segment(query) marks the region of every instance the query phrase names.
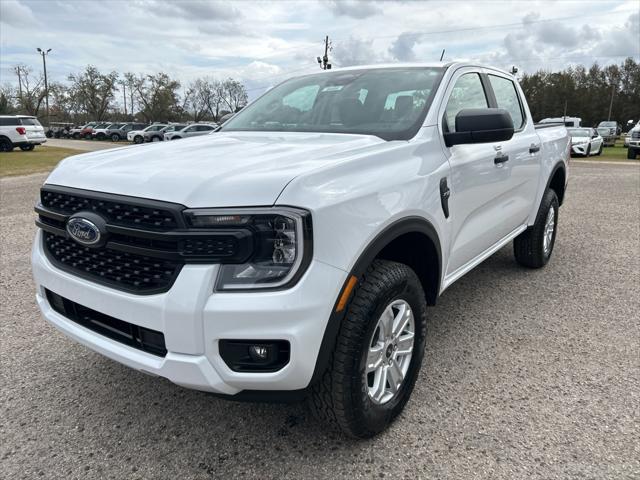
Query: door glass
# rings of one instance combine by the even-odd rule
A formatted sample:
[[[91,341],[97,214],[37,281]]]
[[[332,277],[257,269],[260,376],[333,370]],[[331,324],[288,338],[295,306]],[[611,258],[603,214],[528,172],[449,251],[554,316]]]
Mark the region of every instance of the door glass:
[[[486,96],[478,73],[469,73],[463,75],[457,80],[449,98],[446,109],[445,115],[447,131],[451,132],[455,132],[455,117],[462,109],[479,108],[487,108],[488,104]]]
[[[513,119],[514,129],[518,130],[524,125],[524,117],[515,86],[511,80],[493,75],[489,75],[490,82],[495,95],[498,107],[507,110]]]

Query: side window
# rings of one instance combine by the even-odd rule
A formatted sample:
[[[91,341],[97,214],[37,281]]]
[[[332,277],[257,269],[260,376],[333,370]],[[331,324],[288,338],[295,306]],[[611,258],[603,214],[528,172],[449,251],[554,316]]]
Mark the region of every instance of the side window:
[[[521,105],[515,85],[511,80],[501,77],[493,75],[489,75],[490,82],[495,95],[498,107],[507,110],[511,115],[514,125],[514,129],[517,130],[523,126],[525,120]]]
[[[488,108],[488,102],[478,73],[469,73],[461,76],[457,81],[450,95],[445,112],[446,126],[449,132],[455,132],[455,117],[462,109],[477,108]]]
[[[14,118],[0,118],[0,126],[9,126],[18,125],[21,123]]]
[[[213,127],[207,125],[203,125],[198,129],[201,131],[209,131],[213,130]]]

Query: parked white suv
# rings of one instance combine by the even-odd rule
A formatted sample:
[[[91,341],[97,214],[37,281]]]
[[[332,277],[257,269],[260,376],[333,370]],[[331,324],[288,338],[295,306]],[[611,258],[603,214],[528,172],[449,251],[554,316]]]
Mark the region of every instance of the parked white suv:
[[[175,140],[185,138],[210,134],[213,131],[219,127],[215,124],[209,124],[199,123],[189,125],[179,130],[175,129],[172,131],[168,131],[164,133],[164,140]]]
[[[324,71],[283,82],[237,114],[216,133],[187,141],[83,154],[62,160],[41,189],[32,262],[39,306],[49,323],[86,346],[135,369],[167,378],[177,384],[239,399],[306,399],[318,415],[353,436],[369,437],[383,430],[402,411],[410,396],[424,357],[428,308],[447,287],[511,241],[517,262],[527,268],[542,268],[550,259],[556,239],[559,208],[565,195],[570,145],[565,126],[534,126],[525,98],[515,78],[502,70],[461,63],[436,63]]]
[[[30,151],[34,149],[36,145],[44,144],[47,141],[44,129],[36,117],[19,115],[15,116],[3,115],[0,118],[0,152],[9,152],[18,147],[24,151]]]

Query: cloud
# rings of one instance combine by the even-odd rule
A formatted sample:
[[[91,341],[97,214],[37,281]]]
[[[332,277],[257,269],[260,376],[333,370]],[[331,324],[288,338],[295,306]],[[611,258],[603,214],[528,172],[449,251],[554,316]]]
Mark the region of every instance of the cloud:
[[[8,25],[19,26],[25,26],[37,24],[36,18],[29,7],[20,3],[16,0],[2,0],[0,3],[0,23],[4,23]]]
[[[178,16],[183,18],[204,21],[220,20],[233,21],[239,20],[242,16],[241,12],[229,2],[221,2],[202,0],[179,0],[171,2],[152,0],[150,8],[150,12],[156,15],[163,16]]]
[[[420,38],[420,34],[405,32],[400,35],[393,43],[389,49],[389,52],[393,58],[399,61],[414,61],[415,57],[414,48]]]
[[[382,9],[378,6],[371,2],[354,0],[330,0],[326,2],[332,12],[336,16],[345,16],[357,19],[363,19],[382,13]]]
[[[379,63],[383,61],[378,53],[373,48],[371,42],[353,37],[351,37],[347,40],[336,44],[335,52],[333,56],[336,66],[343,67],[368,64]]]

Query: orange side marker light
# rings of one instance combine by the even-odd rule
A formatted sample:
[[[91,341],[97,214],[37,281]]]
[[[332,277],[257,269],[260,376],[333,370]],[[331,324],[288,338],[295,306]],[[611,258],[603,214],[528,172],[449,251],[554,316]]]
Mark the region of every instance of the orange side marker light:
[[[352,275],[349,279],[344,289],[342,294],[336,307],[336,312],[340,312],[344,310],[352,292],[357,283],[357,277]]]

